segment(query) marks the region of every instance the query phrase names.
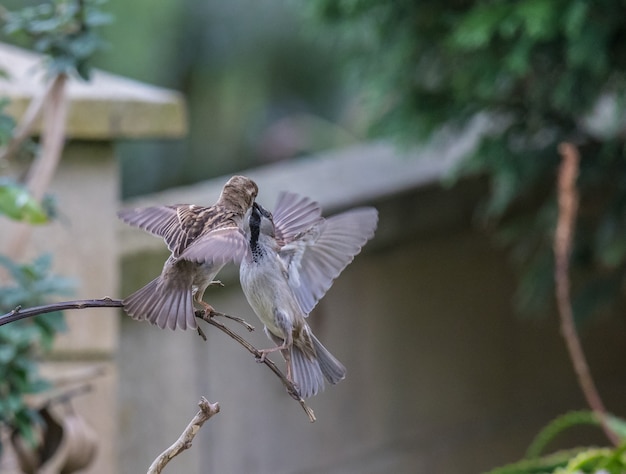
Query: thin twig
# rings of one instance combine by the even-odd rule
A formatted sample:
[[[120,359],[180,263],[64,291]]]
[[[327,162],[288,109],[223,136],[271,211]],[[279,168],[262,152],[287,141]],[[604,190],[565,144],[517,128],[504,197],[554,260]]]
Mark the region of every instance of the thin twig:
[[[26,139],[31,136],[35,125],[40,116],[44,106],[55,87],[59,76],[56,76],[49,81],[46,87],[41,94],[31,100],[25,112],[20,121],[15,128],[12,136],[6,147],[0,151],[0,161],[7,161],[11,159]]]
[[[301,396],[295,384],[288,379],[269,358],[265,357],[262,361],[281,381],[285,387],[289,395],[300,404],[311,422],[315,422],[316,418],[313,410],[309,407]],[[195,312],[197,317],[216,327],[236,341],[254,355],[257,361],[261,362],[262,353],[239,335],[220,322],[214,319],[213,315],[207,315],[203,310]]]
[[[82,300],[70,301],[55,303],[29,308],[23,309],[19,306],[7,314],[0,316],[0,326],[24,319],[42,314],[59,311],[89,308],[118,307],[123,307],[122,300],[105,297],[100,299]],[[282,382],[290,396],[300,404],[311,422],[316,421],[314,411],[309,407],[301,396],[296,386],[281,372],[273,361],[266,357],[262,361]],[[260,361],[262,353],[238,334],[234,332],[226,326],[215,319],[214,316],[224,316],[222,313],[216,313],[212,316],[207,316],[203,310],[196,311],[196,316],[225,333],[245,348],[254,355],[256,359]],[[244,320],[240,318],[230,317],[239,322]],[[249,324],[245,323],[243,327],[251,327]],[[200,331],[200,335],[204,334]]]
[[[0,326],[20,320],[39,315],[59,311],[88,308],[107,307],[123,307],[122,300],[105,297],[100,299],[80,300],[53,303],[40,306],[23,309],[19,306],[14,309],[10,312],[4,315],[0,316]]]
[[[43,198],[60,160],[65,140],[68,105],[66,98],[66,91],[68,78],[66,74],[59,74],[55,78],[44,109],[44,128],[42,134],[42,153],[29,170],[26,180],[26,185],[34,197],[39,201]]]
[[[252,332],[255,330],[254,326],[250,324],[242,318],[235,316],[234,316],[219,312],[213,312],[210,317],[223,317],[227,319],[229,319],[241,325],[250,332]]]
[[[606,410],[592,377],[580,340],[576,331],[571,303],[569,271],[569,260],[572,248],[574,229],[578,207],[578,194],[576,186],[576,179],[578,174],[580,157],[576,147],[569,143],[563,143],[558,147],[562,160],[558,178],[558,199],[559,211],[554,241],[556,294],[558,310],[561,321],[561,332],[566,344],[580,386],[589,406],[598,417],[605,435],[615,446],[619,446],[619,437],[612,431],[607,422]]]
[[[194,438],[204,423],[220,411],[219,403],[210,403],[206,398],[202,397],[198,403],[200,410],[191,421],[174,444],[173,444],[157,457],[148,469],[147,474],[159,474],[168,463],[172,459],[183,451],[190,448]]]
[[[45,97],[43,127],[41,141],[41,153],[34,163],[30,167],[26,180],[26,187],[36,201],[41,202],[58,166],[62,153],[65,141],[66,121],[68,105],[65,95],[67,76],[59,73],[54,79],[49,92]],[[16,223],[7,246],[6,253],[16,259],[24,253],[33,227],[23,223]]]

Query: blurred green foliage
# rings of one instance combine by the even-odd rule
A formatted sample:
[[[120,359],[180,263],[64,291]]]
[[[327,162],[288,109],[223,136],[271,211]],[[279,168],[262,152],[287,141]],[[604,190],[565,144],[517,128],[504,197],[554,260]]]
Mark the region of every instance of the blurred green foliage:
[[[48,384],[39,374],[36,360],[42,353],[51,349],[56,332],[64,329],[65,325],[62,313],[56,312],[0,327],[0,421],[17,430],[22,437],[34,443],[33,428],[39,421],[37,412],[25,403],[24,396],[30,394],[37,393],[48,388]],[[41,256],[30,263],[18,264],[6,256],[0,254],[0,266],[7,273],[12,284],[0,285],[0,315],[19,307],[43,305],[50,296],[64,295],[72,291],[74,284],[70,280],[51,274],[51,256]],[[48,215],[39,203],[34,200],[21,184],[3,177],[0,183],[0,213],[13,219],[30,223],[42,223],[48,221]],[[0,111],[0,146],[5,145],[10,138],[14,122]]]
[[[524,312],[546,309],[553,296],[552,232],[556,221],[554,186],[558,159],[557,144],[567,140],[578,145],[582,156],[580,180],[581,205],[572,260],[576,318],[580,322],[603,306],[619,302],[626,282],[626,188],[625,123],[621,110],[626,90],[626,5],[618,0],[591,2],[580,0],[460,1],[374,0],[314,0],[311,9],[322,27],[351,46],[352,56],[348,65],[360,82],[358,86],[368,103],[371,134],[398,137],[409,143],[419,142],[444,125],[462,128],[479,113],[491,118],[494,132],[484,137],[476,152],[458,167],[455,177],[480,173],[489,177],[490,193],[480,212],[485,223],[496,226],[497,238],[509,248],[521,271],[517,297],[518,307]],[[589,119],[597,110],[604,111],[593,120]]]
[[[559,451],[546,455],[542,454],[546,449],[547,445],[555,439],[559,434],[582,425],[591,425],[601,429],[601,422],[597,415],[588,411],[578,411],[567,413],[557,418],[545,427],[537,436],[529,448],[525,459],[518,462],[491,470],[487,474],[621,474],[626,472],[626,421],[622,419],[609,415],[607,420],[608,424],[621,441],[621,446],[616,449],[589,447],[582,447]]]
[[[553,302],[554,289],[552,243],[557,214],[555,190],[559,144],[566,141],[577,145],[582,156],[578,185],[581,199],[572,258],[573,306],[579,323],[604,306],[622,303],[626,279],[626,120],[621,108],[626,95],[626,3],[616,0],[593,2],[582,0],[522,0],[511,2],[496,0],[453,0],[441,2],[410,0],[316,0],[308,3],[320,26],[350,45],[352,56],[348,65],[367,103],[371,134],[393,137],[409,144],[422,142],[443,126],[463,129],[478,115],[491,119],[491,129],[472,155],[460,164],[452,178],[480,174],[488,177],[491,192],[478,213],[484,223],[494,227],[498,241],[509,247],[520,272],[516,306],[524,312],[543,311]],[[567,427],[579,423],[581,417],[573,416],[557,420],[539,435],[530,459],[494,470],[490,474],[535,473],[626,473],[626,443],[616,449],[585,448],[536,457],[550,439]],[[612,418],[613,429],[624,440],[624,421]],[[590,414],[583,422],[598,422]]]
[[[6,35],[17,37],[17,41],[27,44],[37,51],[46,55],[49,60],[48,71],[52,74],[77,72],[83,79],[88,79],[90,70],[88,62],[95,52],[107,45],[93,29],[111,22],[112,16],[99,8],[107,0],[53,0],[3,14],[3,30]]]
[[[39,421],[36,410],[25,403],[24,395],[38,393],[49,388],[49,383],[39,375],[37,360],[43,353],[51,349],[56,333],[65,329],[65,322],[60,311],[5,325],[0,327],[0,421],[17,430],[24,439],[34,444],[33,427]],[[74,281],[52,274],[51,269],[52,256],[44,255],[27,264],[17,264],[6,256],[0,255],[0,266],[10,274],[13,285],[0,286],[0,314],[7,313],[19,306],[28,307],[45,304],[50,296],[68,295],[74,290]]]
[[[111,16],[101,10],[102,0],[54,0],[26,6],[16,12],[1,9],[2,33],[15,38],[18,43],[32,48],[44,54],[48,61],[49,75],[76,73],[84,79],[89,77],[91,56],[106,44],[93,29],[110,22]],[[34,426],[41,421],[36,410],[27,404],[24,397],[45,390],[50,385],[39,375],[37,360],[52,347],[56,333],[65,329],[65,323],[61,312],[55,312],[0,327],[0,420],[31,443],[35,443]],[[8,275],[10,283],[0,286],[0,313],[7,313],[17,308],[43,305],[53,296],[69,295],[73,290],[74,281],[54,274],[51,269],[52,258],[47,254],[27,263],[17,263],[7,256],[0,254],[0,268]],[[41,204],[34,199],[20,182],[3,176],[0,180],[0,213],[12,219],[31,224],[46,224],[56,213],[51,198],[46,198]],[[0,99],[0,147],[6,146],[13,136],[15,121],[3,112],[7,99]]]
[[[349,96],[338,73],[341,58],[333,41],[302,25],[301,3],[291,0],[163,0],[156,2],[149,0],[110,0],[109,8],[117,20],[102,31],[112,48],[96,57],[97,66],[112,72],[183,92],[187,100],[190,133],[186,139],[122,143],[118,148],[122,167],[122,195],[126,197],[197,182],[274,161],[293,158],[355,142],[359,132],[350,128],[351,119],[347,105]]]

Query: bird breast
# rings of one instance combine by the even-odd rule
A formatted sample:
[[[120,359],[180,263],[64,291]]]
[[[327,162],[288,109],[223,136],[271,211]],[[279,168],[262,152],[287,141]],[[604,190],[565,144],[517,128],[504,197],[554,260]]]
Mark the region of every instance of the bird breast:
[[[283,337],[282,330],[277,326],[275,315],[279,312],[291,320],[292,326],[296,326],[299,319],[303,319],[302,312],[289,286],[277,255],[268,255],[259,262],[251,261],[244,261],[241,266],[240,275],[241,285],[245,295],[251,307],[268,330],[279,337]]]

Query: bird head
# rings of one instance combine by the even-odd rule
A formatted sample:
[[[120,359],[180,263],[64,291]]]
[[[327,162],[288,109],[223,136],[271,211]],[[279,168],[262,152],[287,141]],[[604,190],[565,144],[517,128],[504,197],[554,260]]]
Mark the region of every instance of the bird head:
[[[243,214],[251,207],[258,193],[258,187],[255,182],[244,176],[233,176],[223,187],[218,203],[227,207],[238,210]]]

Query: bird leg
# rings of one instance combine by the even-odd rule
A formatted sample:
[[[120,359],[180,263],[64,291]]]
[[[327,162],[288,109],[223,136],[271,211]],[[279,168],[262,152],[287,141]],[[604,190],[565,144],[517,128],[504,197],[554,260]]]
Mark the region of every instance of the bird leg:
[[[199,300],[197,296],[193,298],[197,304],[202,307],[202,311],[204,311],[206,317],[211,318],[217,316],[223,317],[234,321],[240,324],[246,328],[250,332],[254,331],[255,327],[248,323],[242,318],[215,311],[215,309],[209,304],[200,299]],[[220,284],[222,282],[216,282]],[[216,283],[215,281],[211,283]]]
[[[292,331],[288,328],[286,324],[283,324],[284,328],[284,333],[288,336],[283,339],[270,332],[267,327],[264,328],[266,334],[276,345],[276,347],[259,350],[261,357],[259,358],[259,362],[263,362],[267,354],[273,352],[280,351],[286,363],[286,377],[289,382],[293,383],[292,373],[291,354],[290,350],[293,344],[293,338]]]
[[[279,351],[287,351],[289,347],[286,343],[283,343],[282,345],[271,348],[257,350],[261,354],[259,358],[258,357],[258,362],[262,363],[265,359],[267,355],[267,354]]]
[[[213,285],[218,285],[225,286],[218,280],[212,280],[208,285],[201,287],[195,288],[193,295],[194,301],[204,310],[206,317],[210,317],[216,312],[214,308],[203,300],[204,293],[207,287]]]
[[[217,313],[213,307],[209,304],[205,302],[201,299],[196,298],[195,299],[198,304],[198,305],[202,307],[207,317],[211,317],[213,315]]]
[[[286,377],[290,382],[294,383],[292,376],[292,374],[291,353],[289,349],[286,349],[281,351],[281,353],[286,363]]]

